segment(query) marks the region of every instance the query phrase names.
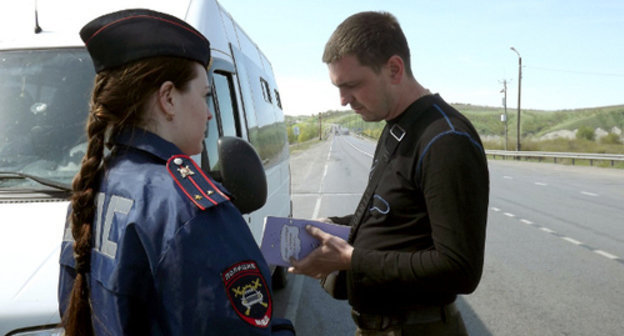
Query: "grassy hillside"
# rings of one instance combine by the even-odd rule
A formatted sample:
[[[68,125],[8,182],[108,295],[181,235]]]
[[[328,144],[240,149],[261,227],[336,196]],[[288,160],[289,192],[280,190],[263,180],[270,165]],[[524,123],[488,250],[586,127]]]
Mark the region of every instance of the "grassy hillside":
[[[585,128],[591,131],[599,128],[607,132],[616,127],[624,132],[624,105],[592,108],[554,111],[532,110],[521,110],[521,139],[524,150],[586,152],[609,153],[624,153],[624,146],[621,140],[624,134],[614,135],[597,140],[591,139],[559,139],[545,140],[539,139],[544,135],[554,132],[567,130],[572,131]],[[501,120],[501,116],[504,112],[503,108],[480,106],[465,104],[452,104],[456,108],[469,118],[483,139],[487,149],[503,149],[504,124]],[[329,111],[322,114],[322,123],[324,132],[328,132],[332,123],[348,128],[354,132],[361,133],[374,138],[378,138],[385,123],[371,123],[362,121],[359,116],[350,111]],[[290,128],[295,125],[301,128],[307,125],[311,130],[307,132],[318,138],[318,115],[314,116],[293,117],[287,116],[287,122]],[[515,148],[517,109],[507,109],[509,150]],[[291,138],[291,143],[297,141]],[[307,139],[297,139],[301,142]]]
[[[521,110],[521,137],[539,137],[551,132],[563,130],[568,130],[572,131],[583,126],[590,127],[594,129],[599,128],[609,132],[614,126],[624,131],[624,105],[582,109],[552,111],[532,110]],[[496,108],[459,104],[453,105],[468,117],[473,123],[481,135],[504,135],[504,125],[500,120],[500,115],[504,113],[503,108]],[[517,109],[507,109],[509,136],[516,136]]]

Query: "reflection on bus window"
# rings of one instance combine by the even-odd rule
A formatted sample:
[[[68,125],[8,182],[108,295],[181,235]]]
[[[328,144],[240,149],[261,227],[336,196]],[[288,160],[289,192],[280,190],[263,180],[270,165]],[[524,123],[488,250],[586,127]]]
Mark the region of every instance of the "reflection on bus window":
[[[231,88],[231,77],[227,76],[227,74],[215,73],[214,76],[214,81],[216,89],[216,97],[218,104],[220,119],[223,132],[222,134],[226,136],[240,136],[240,132],[236,131],[240,128],[236,119],[236,110],[234,106]]]
[[[0,170],[31,174],[70,185],[73,177],[77,172],[82,158],[86,150],[85,122],[87,118],[89,98],[95,75],[92,64],[85,49],[67,49],[4,51],[0,53],[0,153]],[[6,188],[7,184],[1,184],[0,188]],[[9,187],[22,187],[16,184]]]
[[[211,120],[208,121],[207,130],[207,135],[204,141],[204,145],[206,149],[209,164],[208,171],[218,170],[219,157],[217,147],[217,141],[220,136],[219,132],[217,111],[216,110],[214,102],[214,97],[215,93],[213,88],[213,95],[208,97],[208,103],[209,109],[213,116]]]

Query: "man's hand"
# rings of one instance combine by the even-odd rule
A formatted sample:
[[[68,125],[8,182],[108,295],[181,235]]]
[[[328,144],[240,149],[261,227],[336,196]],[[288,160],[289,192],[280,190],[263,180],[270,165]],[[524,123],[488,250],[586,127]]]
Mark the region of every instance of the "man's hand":
[[[319,279],[326,276],[330,273],[337,270],[345,270],[350,269],[353,247],[344,240],[338,237],[325,232],[316,227],[308,225],[306,229],[309,234],[319,240],[320,246],[314,250],[307,256],[300,260],[291,259],[291,266],[287,271],[297,274],[302,274]]]

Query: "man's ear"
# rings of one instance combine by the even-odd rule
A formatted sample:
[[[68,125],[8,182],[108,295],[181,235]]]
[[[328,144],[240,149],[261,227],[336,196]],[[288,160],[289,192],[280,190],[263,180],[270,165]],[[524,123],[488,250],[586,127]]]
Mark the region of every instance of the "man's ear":
[[[175,86],[171,81],[167,81],[162,84],[158,90],[157,95],[158,106],[160,107],[161,111],[165,113],[168,120],[174,116],[175,112],[175,98],[174,100]]]
[[[386,66],[389,72],[391,83],[396,84],[400,83],[404,75],[405,70],[404,63],[401,57],[397,55],[393,55],[387,60]]]

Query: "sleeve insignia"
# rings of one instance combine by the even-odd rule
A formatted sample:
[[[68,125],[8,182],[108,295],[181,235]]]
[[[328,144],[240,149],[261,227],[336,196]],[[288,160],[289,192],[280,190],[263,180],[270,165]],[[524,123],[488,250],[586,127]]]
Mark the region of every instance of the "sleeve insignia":
[[[240,318],[247,323],[255,327],[266,328],[270,325],[272,313],[272,301],[269,289],[266,282],[255,261],[243,261],[231,266],[221,273],[221,275],[231,306]]]
[[[223,191],[218,188],[211,178],[206,175],[197,164],[189,157],[185,155],[176,155],[167,160],[167,170],[173,178],[180,189],[194,204],[202,210],[209,208],[222,202],[231,200]]]

